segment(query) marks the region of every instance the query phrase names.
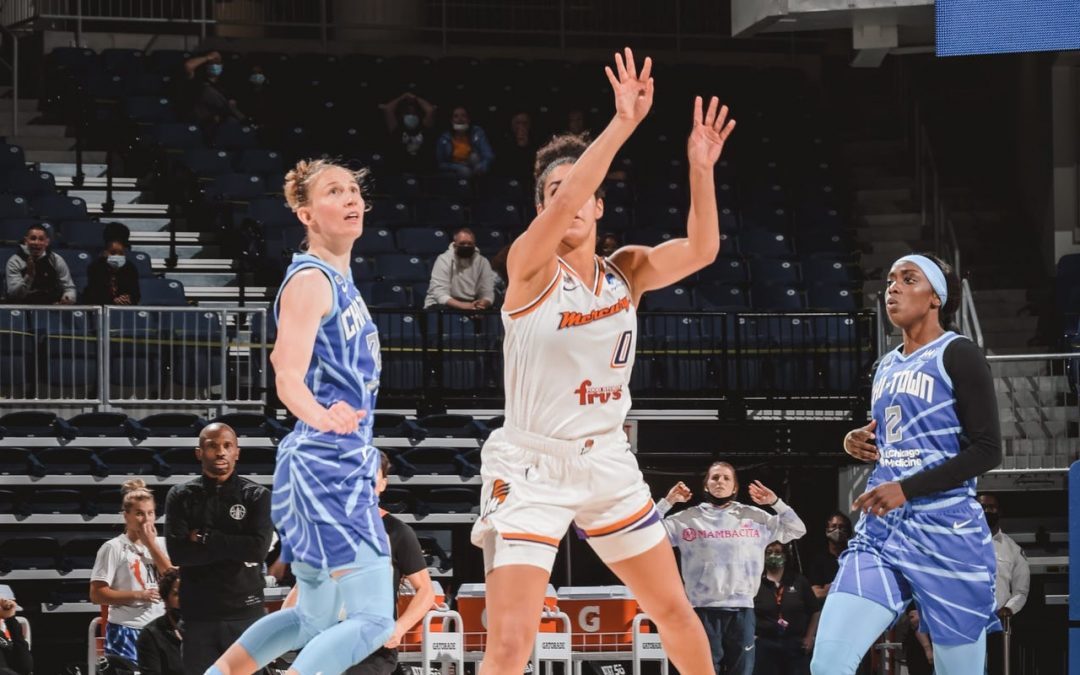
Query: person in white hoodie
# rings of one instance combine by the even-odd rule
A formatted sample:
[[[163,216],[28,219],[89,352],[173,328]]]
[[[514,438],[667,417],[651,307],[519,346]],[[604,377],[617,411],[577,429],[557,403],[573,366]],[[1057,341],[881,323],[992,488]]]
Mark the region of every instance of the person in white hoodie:
[[[706,631],[717,675],[751,675],[754,669],[755,627],[754,599],[760,584],[764,561],[763,551],[773,540],[785,543],[802,537],[807,529],[797,514],[772,491],[756,480],[749,487],[750,498],[758,505],[771,507],[775,516],[760,508],[736,502],[739,486],[735,468],[727,462],[714,462],[707,470],[704,481],[703,503],[666,517],[662,521],[671,544],[680,550],[685,590]],[[656,505],[663,515],[676,504],[688,501],[693,492],[680,481]]]

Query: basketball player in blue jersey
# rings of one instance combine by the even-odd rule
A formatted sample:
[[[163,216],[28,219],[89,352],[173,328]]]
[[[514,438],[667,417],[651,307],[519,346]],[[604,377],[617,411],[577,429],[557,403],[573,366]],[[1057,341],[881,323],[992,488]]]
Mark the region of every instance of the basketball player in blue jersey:
[[[948,265],[927,255],[908,255],[895,262],[888,275],[886,308],[890,321],[902,331],[903,344],[879,359],[872,389],[872,421],[846,434],[844,450],[859,460],[876,463],[864,492],[851,507],[863,512],[847,550],[842,555],[822,613],[811,668],[814,675],[847,675],[855,673],[861,658],[879,634],[893,623],[913,598],[920,612],[922,632],[928,632],[933,642],[935,672],[939,675],[983,675],[986,631],[1001,629],[994,614],[995,556],[990,532],[975,496],[976,477],[999,465],[1001,442],[994,385],[986,358],[974,343],[949,329],[946,319],[960,303],[960,283]]]
[[[297,607],[270,614],[251,626],[207,672],[211,675],[249,675],[288,651],[304,648],[288,672],[301,675],[341,673],[386,643],[394,627],[389,548],[374,488],[380,452],[371,445],[373,415],[381,370],[377,329],[353,281],[349,264],[353,244],[361,235],[365,205],[359,183],[363,176],[323,160],[301,162],[285,177],[286,200],[307,229],[308,251],[294,255],[277,299],[278,336],[272,356],[279,398],[298,419],[295,429],[279,443],[273,486],[272,516],[282,542],[281,560],[290,562],[301,591]],[[343,604],[348,618],[338,624],[338,611]]]
[[[536,635],[543,598],[559,543],[571,524],[615,574],[627,584],[656,625],[670,659],[683,675],[712,675],[713,669],[706,633],[686,597],[671,548],[622,427],[630,404],[629,380],[633,364],[637,325],[636,308],[644,293],[673,283],[712,263],[719,252],[720,236],[713,170],[734,124],[714,97],[706,108],[697,97],[687,151],[691,200],[686,236],[654,247],[628,245],[604,259],[595,255],[596,224],[604,209],[597,192],[615,154],[649,112],[652,102],[651,60],[646,59],[639,74],[629,48],[606,72],[615,97],[616,115],[592,144],[572,134],[555,138],[537,153],[536,217],[510,249],[507,262],[508,285],[502,318],[504,327],[506,422],[487,439],[482,451],[481,516],[473,527],[472,542],[483,549],[486,576],[488,635],[482,671],[485,675],[520,675],[525,669]]]

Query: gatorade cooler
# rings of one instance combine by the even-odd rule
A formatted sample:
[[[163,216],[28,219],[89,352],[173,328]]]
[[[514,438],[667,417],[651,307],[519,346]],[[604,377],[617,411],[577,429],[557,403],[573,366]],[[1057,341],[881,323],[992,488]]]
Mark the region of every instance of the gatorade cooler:
[[[624,586],[594,586],[590,587],[564,587],[559,589],[557,596],[559,609],[570,617],[572,628],[572,645],[574,650],[589,652],[628,649],[632,648],[632,625],[634,617],[639,613],[639,608],[629,589]]]
[[[423,625],[421,620],[403,636],[399,647],[399,651],[412,652],[420,651],[421,647]],[[415,591],[404,579],[399,589],[397,604],[397,615],[401,616],[415,596]],[[445,594],[439,581],[432,580],[434,594],[433,607],[445,604]],[[436,631],[442,629],[442,619],[433,619],[431,623],[431,630]]]
[[[480,651],[484,649],[487,630],[485,610],[486,606],[485,595],[485,584],[481,583],[461,584],[456,595],[456,609],[462,617],[465,647],[465,651]],[[554,587],[549,584],[545,594],[544,605],[549,608],[555,607],[557,599]],[[559,629],[558,622],[551,620],[541,620],[539,628],[539,632],[555,632]]]

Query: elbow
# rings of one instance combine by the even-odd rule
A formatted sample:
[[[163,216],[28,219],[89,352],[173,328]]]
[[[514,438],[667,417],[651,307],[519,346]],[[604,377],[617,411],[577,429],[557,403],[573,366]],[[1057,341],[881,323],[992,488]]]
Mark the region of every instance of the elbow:
[[[108,604],[102,593],[97,588],[91,587],[89,594],[89,598],[91,603],[101,605]]]

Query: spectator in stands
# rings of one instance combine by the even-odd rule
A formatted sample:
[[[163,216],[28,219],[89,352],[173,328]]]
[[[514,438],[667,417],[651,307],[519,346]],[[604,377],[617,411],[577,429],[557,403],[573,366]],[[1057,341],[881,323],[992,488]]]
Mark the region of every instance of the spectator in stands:
[[[609,257],[622,246],[620,239],[615,233],[609,232],[598,237],[597,248],[597,254],[605,258]]]
[[[245,82],[240,86],[237,98],[238,109],[247,111],[249,120],[256,122],[264,132],[268,126],[277,125],[280,106],[275,105],[271,97],[272,93],[270,86],[270,82],[261,65],[255,64],[251,68]]]
[[[424,306],[425,309],[443,307],[465,311],[484,310],[492,307],[494,300],[494,273],[488,260],[482,256],[476,246],[475,235],[470,228],[461,228],[455,233],[453,241],[446,252],[442,253],[435,261]]]
[[[396,98],[379,105],[383,113],[388,136],[387,143],[387,152],[389,160],[398,170],[415,173],[423,173],[429,171],[434,165],[434,130],[436,106],[411,92],[405,92]]]
[[[511,119],[509,132],[502,140],[499,152],[499,161],[497,167],[500,174],[517,179],[523,183],[529,183],[532,179],[534,164],[538,147],[532,132],[532,119],[528,112],[518,112]]]
[[[141,633],[137,641],[138,667],[141,675],[183,675],[184,671],[181,658],[182,635],[180,625],[181,618],[179,600],[179,571],[173,570],[163,575],[158,584],[159,594],[165,605],[165,613],[148,624]]]
[[[9,302],[24,304],[74,304],[76,296],[76,288],[67,264],[60,256],[49,250],[50,240],[48,232],[44,226],[35,224],[27,228],[22,246],[7,261],[5,271],[7,298]]]
[[[496,304],[501,306],[506,290],[508,281],[507,260],[511,246],[507,244],[500,249],[492,258],[490,262],[494,276],[494,293],[497,301]]]
[[[115,232],[110,234],[107,230],[105,248],[89,266],[87,272],[87,286],[84,293],[84,302],[89,304],[116,305],[138,305],[141,297],[138,272],[133,264],[129,264],[127,256],[128,250],[125,237],[120,233]]]
[[[1022,609],[1026,603],[1030,587],[1030,568],[1024,552],[1016,542],[1000,529],[1000,504],[996,495],[988,493],[978,495],[978,500],[982,506],[987,523],[991,533],[997,562],[995,586],[996,612],[1003,625]],[[990,675],[997,675],[1004,672],[1003,656],[1003,645],[1004,633],[999,632],[987,634],[987,666]]]
[[[242,122],[247,120],[247,116],[241,112],[234,97],[226,91],[221,80],[224,69],[220,52],[212,51],[204,55],[192,57],[184,62],[184,69],[187,79],[192,85],[189,90],[189,102],[192,117],[199,125],[215,127],[223,121],[232,118]]]
[[[244,631],[264,614],[264,581],[262,564],[270,548],[272,529],[270,514],[271,492],[267,489],[236,474],[236,467],[240,452],[235,431],[228,424],[214,423],[205,427],[200,434],[195,454],[202,467],[202,476],[169,490],[166,504],[166,532],[170,553],[181,568],[180,604],[184,620],[183,663],[185,672],[194,675],[204,673]]]
[[[826,548],[810,560],[806,570],[807,576],[817,598],[822,599],[826,596],[839,568],[838,559],[841,553],[846,549],[852,534],[852,524],[850,518],[839,510],[828,516],[825,533],[826,539]]]
[[[803,536],[807,529],[795,512],[772,491],[757,480],[749,486],[750,497],[756,504],[771,507],[776,515],[736,501],[739,485],[734,467],[726,462],[715,462],[708,468],[703,481],[705,502],[663,519],[671,545],[679,547],[686,593],[704,626],[708,638],[717,675],[750,675],[754,669],[755,624],[754,599],[759,588],[763,564],[763,542],[788,542]],[[680,481],[657,504],[658,511],[664,515],[676,504],[688,501],[693,493]]]
[[[786,546],[775,540],[766,547],[761,585],[754,600],[756,624],[756,651],[754,671],[755,675],[809,675],[809,655],[813,647],[820,610],[820,602],[811,589],[809,581],[791,567]]]
[[[23,628],[15,614],[23,609],[17,604],[13,590],[8,585],[0,585],[0,675],[30,675],[33,670],[33,661],[29,644],[23,633]]]
[[[458,106],[453,109],[451,117],[451,129],[445,132],[439,137],[436,148],[437,167],[441,170],[451,172],[464,177],[487,174],[495,158],[494,152],[485,132],[481,127],[471,124],[469,113],[465,107]]]
[[[567,114],[567,118],[566,131],[571,134],[580,135],[590,132],[590,128],[587,120],[587,116],[584,110],[580,108],[571,108]]]
[[[141,631],[152,621],[165,612],[158,587],[158,577],[174,568],[167,551],[165,540],[158,536],[155,524],[156,514],[154,497],[143,480],[133,479],[124,483],[122,490],[122,503],[125,531],[102,545],[97,554],[90,578],[90,602],[109,606],[105,635],[105,653],[137,663],[137,641]]]

